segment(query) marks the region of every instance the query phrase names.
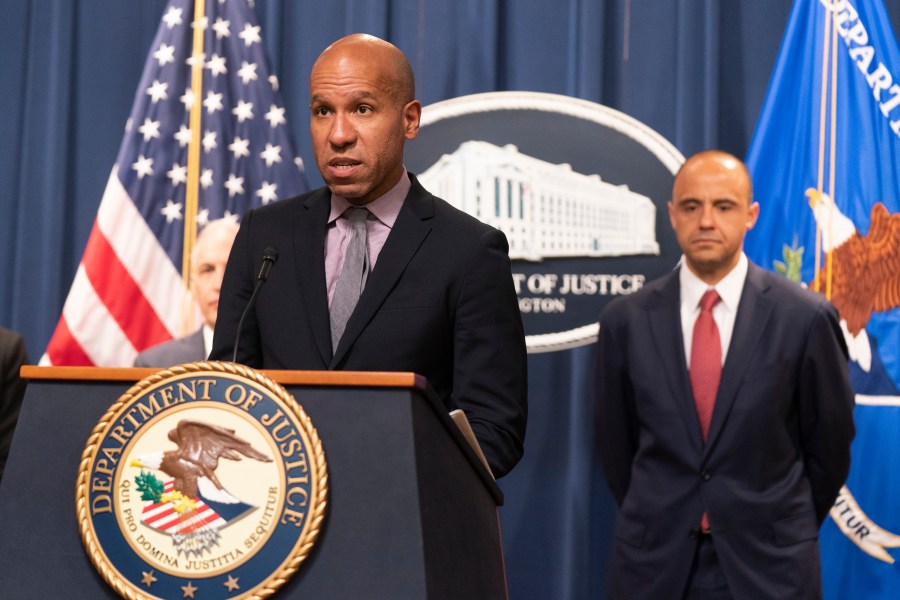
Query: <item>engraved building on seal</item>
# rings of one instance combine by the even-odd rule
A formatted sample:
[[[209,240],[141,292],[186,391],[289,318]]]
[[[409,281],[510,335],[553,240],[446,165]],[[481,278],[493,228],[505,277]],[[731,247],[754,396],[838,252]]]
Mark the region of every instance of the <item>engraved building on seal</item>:
[[[646,254],[658,255],[660,251],[655,234],[656,207],[650,198],[629,190],[627,186],[610,184],[595,174],[587,175],[573,171],[569,164],[554,164],[520,153],[515,145],[498,146],[484,141],[465,141],[451,154],[446,154],[419,176],[421,183],[432,192],[458,208],[503,231],[510,242],[509,258],[537,261],[547,258],[588,256],[592,257]]]

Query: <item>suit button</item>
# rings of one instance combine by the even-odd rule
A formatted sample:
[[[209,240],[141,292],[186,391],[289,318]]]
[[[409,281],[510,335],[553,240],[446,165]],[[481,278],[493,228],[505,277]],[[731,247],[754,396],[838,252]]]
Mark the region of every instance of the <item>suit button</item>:
[[[711,477],[711,473],[707,470],[703,470],[700,474],[700,478],[704,481],[709,481]]]

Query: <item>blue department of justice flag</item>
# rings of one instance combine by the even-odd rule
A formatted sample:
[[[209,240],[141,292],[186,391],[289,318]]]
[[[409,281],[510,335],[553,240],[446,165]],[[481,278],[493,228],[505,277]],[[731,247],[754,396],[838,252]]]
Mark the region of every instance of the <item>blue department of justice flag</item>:
[[[172,0],[167,6],[149,53],[120,149],[99,208],[97,218],[56,329],[41,364],[130,366],[140,350],[182,334],[182,263],[185,229],[219,218],[237,219],[249,209],[307,191],[303,166],[294,148],[276,76],[270,73],[259,26],[248,0],[204,0],[202,18],[196,20],[194,0]],[[187,216],[188,152],[192,135],[190,115],[193,107],[200,108],[198,194],[195,225]],[[194,34],[202,31],[202,51],[194,51]],[[195,88],[192,71],[195,66],[202,71],[201,83]]]
[[[900,234],[900,51],[881,0],[796,0],[747,160],[761,210],[757,224],[747,237],[745,250],[753,261],[826,294],[837,307],[851,357],[850,370],[857,401],[855,412],[857,436],[853,444],[851,474],[820,534],[825,598],[900,598],[900,497]]]

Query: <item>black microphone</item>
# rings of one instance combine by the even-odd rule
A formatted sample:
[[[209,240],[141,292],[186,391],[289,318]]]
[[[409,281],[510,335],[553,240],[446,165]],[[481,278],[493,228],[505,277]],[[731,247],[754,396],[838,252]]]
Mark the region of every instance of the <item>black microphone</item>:
[[[263,262],[258,277],[258,282],[263,282],[267,280],[272,265],[276,262],[279,257],[279,250],[271,245],[264,250],[263,257]]]
[[[233,352],[232,362],[237,362],[237,358],[239,342],[244,322],[251,308],[255,302],[263,283],[267,280],[270,270],[279,257],[279,252],[277,248],[270,246],[264,250],[263,257],[263,261],[254,290],[240,319],[236,334]]]

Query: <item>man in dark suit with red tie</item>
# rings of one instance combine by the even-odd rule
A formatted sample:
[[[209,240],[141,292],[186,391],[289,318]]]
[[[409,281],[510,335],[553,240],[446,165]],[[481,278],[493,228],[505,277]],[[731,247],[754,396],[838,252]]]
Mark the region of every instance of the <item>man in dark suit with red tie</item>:
[[[612,301],[602,313],[596,376],[598,439],[607,482],[620,508],[616,529],[610,579],[611,599],[678,599],[811,599],[821,597],[818,531],[848,473],[853,434],[853,395],[847,375],[847,354],[836,311],[825,297],[749,263],[742,250],[745,233],[754,225],[760,207],[753,201],[751,179],[742,161],[722,151],[705,151],[688,159],[676,176],[668,212],[684,257],[680,267],[631,296]]]
[[[409,62],[400,50],[379,38],[356,34],[336,41],[319,56],[310,75],[311,138],[318,166],[327,187],[249,212],[244,218],[226,267],[211,359],[231,360],[238,322],[250,299],[266,247],[277,247],[280,256],[241,330],[237,361],[256,368],[379,371],[409,371],[424,375],[448,410],[463,409],[496,478],[508,472],[522,456],[526,419],[526,350],[505,235],[430,194],[403,166],[403,144],[417,135],[421,113]]]

